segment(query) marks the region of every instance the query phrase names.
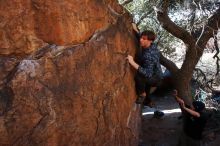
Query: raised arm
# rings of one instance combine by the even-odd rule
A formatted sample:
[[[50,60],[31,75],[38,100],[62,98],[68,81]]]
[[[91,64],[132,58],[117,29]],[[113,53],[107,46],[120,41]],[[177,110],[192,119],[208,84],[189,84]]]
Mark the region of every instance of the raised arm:
[[[200,117],[200,113],[193,110],[185,106],[184,100],[183,100],[179,97],[178,96],[177,90],[174,90],[173,92],[173,96],[174,96],[176,101],[180,104],[181,108],[193,116],[198,117]]]
[[[139,40],[140,38],[140,31],[135,23],[132,23],[132,27],[135,34],[136,39]]]
[[[179,96],[178,98],[178,94],[177,90],[173,90],[173,93],[172,93],[175,98],[175,99],[180,105],[184,104],[184,102]]]
[[[137,71],[139,67],[139,66],[134,60],[132,56],[130,55],[129,55],[125,58],[128,60],[132,67],[134,67]]]
[[[139,29],[138,29],[136,24],[134,23],[132,23],[132,27],[135,32],[139,34],[140,33]]]
[[[183,105],[181,105],[184,110],[193,116],[198,117],[200,117],[200,113],[195,111],[191,109],[186,107],[184,103]]]

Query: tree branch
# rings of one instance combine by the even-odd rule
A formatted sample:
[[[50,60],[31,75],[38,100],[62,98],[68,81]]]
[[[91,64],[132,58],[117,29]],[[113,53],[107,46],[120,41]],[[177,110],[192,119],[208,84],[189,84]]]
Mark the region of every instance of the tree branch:
[[[214,41],[216,52],[216,54],[212,57],[217,59],[216,62],[216,66],[217,66],[216,70],[216,74],[214,75],[218,75],[219,73],[220,68],[219,61],[220,63],[220,58],[218,56],[219,52],[218,41],[217,43],[217,38],[215,35],[214,40]],[[217,33],[216,34],[217,36]]]
[[[150,15],[154,10],[152,9],[148,11],[148,12],[141,16],[141,17],[137,23],[138,26],[144,18],[145,20],[146,16],[147,18],[149,14]]]
[[[170,60],[166,58],[162,55],[162,52],[160,55],[160,63],[164,66],[173,74],[174,74],[179,70],[175,63],[174,63]]]
[[[180,39],[186,44],[190,45],[194,45],[195,43],[195,39],[191,36],[189,32],[188,32],[182,28],[178,26],[172,21],[171,20],[168,15],[167,11],[169,3],[169,0],[164,0],[163,4],[162,5],[162,10],[157,10],[157,18],[162,26],[163,28],[176,37]]]
[[[120,4],[123,6],[124,6],[128,4],[134,0],[126,0],[122,3]]]
[[[220,25],[220,6],[219,9],[215,12],[213,16],[208,19],[208,23],[205,27],[204,32],[200,38],[198,42],[199,49],[204,49],[207,42],[213,35],[214,33],[212,32],[216,32],[219,29]]]

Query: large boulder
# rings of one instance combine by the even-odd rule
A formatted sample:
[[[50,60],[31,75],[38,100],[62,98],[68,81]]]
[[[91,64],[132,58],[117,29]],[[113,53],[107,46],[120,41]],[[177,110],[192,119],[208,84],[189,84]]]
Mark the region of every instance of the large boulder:
[[[135,43],[131,26],[131,18],[128,13],[113,0],[102,1],[92,0],[77,0],[73,1],[67,0],[62,1],[42,0],[13,0],[9,1],[0,1],[0,80],[0,145],[9,146],[76,146],[117,146],[121,145],[126,146],[132,146],[137,145],[140,126],[140,107],[133,103],[136,97],[134,88],[133,75],[128,63],[125,59],[127,53],[134,55],[135,49]]]
[[[110,0],[104,1],[106,0],[90,0],[92,1],[84,0],[63,0],[65,1],[55,0],[11,0],[9,1],[0,1],[0,54],[23,56],[32,52],[39,48],[46,43],[53,44],[61,45],[76,44],[82,43],[89,39],[93,35],[95,31],[109,27],[113,23],[115,19],[115,15],[122,15],[124,12],[122,8],[114,1]]]

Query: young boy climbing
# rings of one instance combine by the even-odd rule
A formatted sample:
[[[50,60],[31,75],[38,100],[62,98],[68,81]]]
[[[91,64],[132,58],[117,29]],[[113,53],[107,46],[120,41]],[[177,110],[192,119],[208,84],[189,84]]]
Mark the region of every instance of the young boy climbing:
[[[139,63],[138,61],[138,63],[134,61],[133,57],[130,55],[127,56],[127,60],[128,60],[131,66],[137,70],[137,74],[135,76],[136,89],[138,97],[136,101],[136,103],[141,104],[143,103],[145,105],[153,107],[152,106],[152,102],[150,98],[149,97],[150,91],[152,87],[157,87],[159,84],[162,78],[162,71],[161,66],[159,61],[160,57],[160,53],[158,49],[157,48],[156,44],[154,44],[154,40],[156,39],[156,36],[154,32],[148,30],[144,31],[140,34],[135,24],[132,24],[134,30],[139,38],[139,44],[141,48],[141,52],[138,56]]]

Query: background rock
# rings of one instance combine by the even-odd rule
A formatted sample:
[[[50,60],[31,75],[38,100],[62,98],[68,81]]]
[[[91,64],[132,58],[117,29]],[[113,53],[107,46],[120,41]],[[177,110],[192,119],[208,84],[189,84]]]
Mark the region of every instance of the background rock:
[[[95,0],[89,1],[85,0],[79,1],[55,1],[35,0],[29,1],[14,0],[10,1],[0,1],[0,53],[1,57],[0,72],[1,85],[0,94],[0,145],[27,146],[59,146],[63,145],[84,146],[115,146],[119,145],[130,146],[137,145],[140,126],[140,108],[134,104],[135,96],[133,76],[128,63],[125,59],[127,53],[134,55],[135,49],[135,44],[132,32],[130,15],[114,1],[99,1]]]

